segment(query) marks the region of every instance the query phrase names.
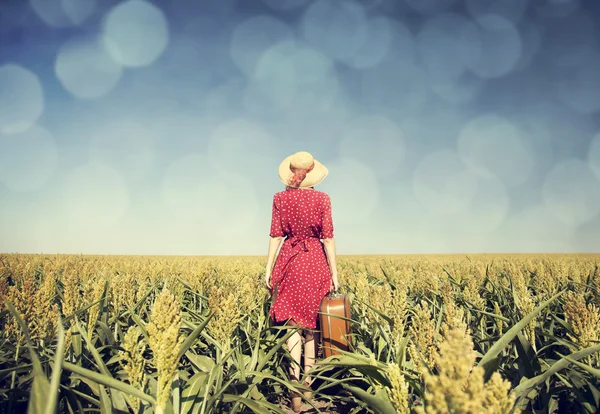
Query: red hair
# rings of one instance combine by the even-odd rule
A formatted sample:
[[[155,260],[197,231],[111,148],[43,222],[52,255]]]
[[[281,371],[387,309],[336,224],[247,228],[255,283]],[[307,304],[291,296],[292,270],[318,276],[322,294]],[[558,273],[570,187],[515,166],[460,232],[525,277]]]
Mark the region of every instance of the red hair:
[[[291,165],[290,164],[290,169],[294,174],[290,180],[289,181],[289,186],[294,187],[299,187],[301,183],[305,178],[308,173],[314,168],[314,161],[313,163],[310,167],[306,169],[302,169],[296,168]]]

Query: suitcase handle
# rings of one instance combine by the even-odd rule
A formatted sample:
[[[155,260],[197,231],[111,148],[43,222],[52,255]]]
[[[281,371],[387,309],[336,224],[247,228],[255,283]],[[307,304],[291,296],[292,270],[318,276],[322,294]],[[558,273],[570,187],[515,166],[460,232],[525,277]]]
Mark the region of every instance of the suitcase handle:
[[[340,291],[342,287],[342,285],[339,285],[338,291],[334,292],[329,292],[326,296],[333,298],[335,298],[339,297],[343,295],[343,293],[340,293]]]

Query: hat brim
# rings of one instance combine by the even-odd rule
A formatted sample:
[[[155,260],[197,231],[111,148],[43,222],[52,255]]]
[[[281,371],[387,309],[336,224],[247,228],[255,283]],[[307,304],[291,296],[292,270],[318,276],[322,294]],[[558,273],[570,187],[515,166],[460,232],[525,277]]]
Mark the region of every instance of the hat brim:
[[[304,180],[300,184],[299,188],[305,188],[312,187],[320,183],[328,175],[328,169],[321,163],[314,158],[314,167],[306,176]],[[291,186],[289,183],[294,174],[290,169],[290,162],[293,155],[290,155],[282,161],[279,167],[278,174],[281,182],[287,186]]]

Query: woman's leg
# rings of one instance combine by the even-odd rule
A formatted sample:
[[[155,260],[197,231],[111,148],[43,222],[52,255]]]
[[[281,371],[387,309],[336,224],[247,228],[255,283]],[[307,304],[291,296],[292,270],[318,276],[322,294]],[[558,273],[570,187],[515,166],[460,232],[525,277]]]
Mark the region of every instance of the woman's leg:
[[[289,370],[290,375],[292,379],[299,381],[300,377],[300,365],[302,349],[302,340],[299,329],[289,337],[287,341],[287,345],[293,360]],[[297,326],[297,324],[291,319],[287,324],[291,326]]]
[[[313,366],[316,360],[317,349],[317,345],[320,339],[320,335],[318,331],[312,331],[306,330],[306,338],[304,346],[304,370],[307,374]],[[305,380],[310,384],[310,378],[308,375]]]
[[[288,338],[287,343],[288,349],[292,357],[291,365],[289,369],[291,380],[299,382],[300,376],[300,365],[302,346],[302,338],[298,329]],[[295,412],[300,412],[302,403],[300,395],[294,392],[290,392],[291,402],[291,409]],[[286,324],[292,326],[298,326],[291,318]]]

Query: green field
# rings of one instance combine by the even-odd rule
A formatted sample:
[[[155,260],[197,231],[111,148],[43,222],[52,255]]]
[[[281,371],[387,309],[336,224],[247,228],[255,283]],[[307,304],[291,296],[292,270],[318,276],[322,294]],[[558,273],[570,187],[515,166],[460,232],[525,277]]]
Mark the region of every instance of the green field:
[[[40,255],[8,254],[0,255],[0,413],[17,412],[186,413],[287,412],[287,395],[292,385],[287,376],[289,357],[284,340],[293,332],[272,325],[268,317],[271,296],[263,285],[266,257],[199,257]],[[344,355],[319,360],[313,371],[315,398],[304,405],[309,412],[441,413],[578,412],[594,413],[600,411],[600,255],[397,255],[337,256],[341,292],[349,295],[352,303],[352,350]]]

